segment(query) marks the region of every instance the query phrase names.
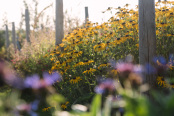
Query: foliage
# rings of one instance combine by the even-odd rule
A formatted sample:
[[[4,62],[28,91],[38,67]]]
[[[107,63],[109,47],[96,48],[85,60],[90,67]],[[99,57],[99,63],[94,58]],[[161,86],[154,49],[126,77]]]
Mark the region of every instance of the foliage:
[[[0,51],[3,49],[1,48],[5,46],[5,38],[4,34],[5,32],[4,31],[0,31]]]
[[[4,53],[5,55],[5,34],[3,33],[6,33],[2,30],[0,30],[0,55],[3,57],[5,57]]]
[[[10,116],[14,115],[19,116],[23,115],[30,116],[35,116],[40,115],[45,116],[49,115],[50,116],[54,115],[55,116],[110,116],[167,116],[173,116],[174,96],[174,91],[170,88],[166,88],[166,90],[157,90],[149,89],[149,86],[147,84],[143,84],[143,74],[146,73],[146,67],[138,65],[132,63],[133,60],[129,58],[126,58],[125,62],[112,62],[111,66],[118,71],[118,75],[113,75],[114,78],[109,78],[100,80],[99,84],[95,87],[95,92],[97,93],[92,100],[92,104],[88,107],[80,104],[72,105],[72,111],[66,112],[61,110],[66,109],[69,102],[65,102],[64,97],[57,93],[54,87],[56,83],[60,83],[63,79],[57,72],[52,72],[54,73],[50,75],[48,72],[44,72],[41,79],[37,74],[31,76],[27,76],[25,79],[17,77],[15,73],[9,69],[8,68],[3,60],[0,60],[0,88],[8,86],[11,88],[7,91],[0,94],[0,113],[3,115]],[[162,66],[159,65],[156,69],[159,73],[158,68]],[[151,95],[148,98],[147,95]]]
[[[15,69],[20,73],[23,73],[24,76],[33,74],[37,73],[41,75],[43,71],[45,71],[49,70],[50,67],[51,69],[51,62],[50,58],[48,58],[44,57],[47,52],[53,47],[55,39],[54,41],[53,37],[54,39],[54,32],[47,30],[43,31],[42,29],[42,32],[33,33],[30,37],[31,43],[27,43],[26,41],[23,42],[23,46],[20,51],[16,51],[16,53],[13,48],[13,45],[10,46],[10,52],[12,60],[11,60]]]

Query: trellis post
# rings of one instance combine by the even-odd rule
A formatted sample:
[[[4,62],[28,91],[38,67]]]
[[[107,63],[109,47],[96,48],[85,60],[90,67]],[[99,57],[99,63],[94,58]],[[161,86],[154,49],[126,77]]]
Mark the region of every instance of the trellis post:
[[[161,0],[158,0],[158,2],[161,2]],[[168,0],[163,0],[166,1]]]
[[[16,36],[17,43],[17,47],[20,52],[21,47],[20,46],[19,40],[19,36]]]
[[[16,51],[16,45],[17,47],[16,42],[16,37],[15,24],[16,23],[12,22],[12,38],[14,46],[14,50]]]
[[[63,13],[63,0],[56,0],[56,23],[55,21],[56,25],[55,23],[56,35],[56,43],[54,44],[58,45],[62,43],[62,39],[64,38],[64,27],[63,29],[64,24],[63,26],[64,23],[63,16],[64,18]]]
[[[139,0],[139,61],[141,65],[146,65],[147,63],[153,66],[154,65],[153,60],[156,54],[156,34],[155,17],[155,1],[153,0]],[[152,86],[154,85],[156,80],[155,76],[150,74],[151,70],[150,68],[147,68],[147,74],[145,76],[145,82]]]
[[[10,43],[9,40],[9,34],[8,27],[9,26],[5,25],[6,29],[5,34],[6,39],[5,43],[6,47],[6,52],[8,48]]]
[[[89,22],[89,16],[88,11],[88,7],[85,7],[85,23],[86,25],[88,20]]]
[[[25,16],[26,30],[26,36],[27,42],[30,42],[30,22],[29,13],[28,9],[25,9]]]

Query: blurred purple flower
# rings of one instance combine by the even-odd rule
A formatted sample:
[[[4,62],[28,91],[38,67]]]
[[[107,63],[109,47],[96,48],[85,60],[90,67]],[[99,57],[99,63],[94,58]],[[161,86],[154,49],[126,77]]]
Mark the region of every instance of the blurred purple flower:
[[[107,79],[103,81],[97,86],[96,86],[94,91],[99,94],[101,94],[105,92],[106,90],[107,89],[111,91],[115,90],[114,80],[110,79]]]
[[[109,60],[109,62],[111,65],[111,66],[115,68],[116,67],[116,63],[115,60],[111,60],[113,59]]]
[[[24,82],[26,88],[32,88],[37,89],[41,87],[40,80],[40,79],[39,75],[36,74],[29,77],[26,77],[25,81]]]
[[[39,101],[40,100],[35,100],[35,101],[31,103],[31,109],[35,111],[38,109]]]
[[[121,62],[123,63],[117,63],[116,67],[117,69],[120,73],[125,72],[132,72],[134,68],[134,65],[131,63],[127,63]]]
[[[31,111],[31,105],[29,104],[22,104],[17,106],[16,105],[16,109],[19,111],[24,111],[28,112]]]
[[[134,56],[130,54],[126,56],[125,61],[129,63],[133,62],[134,57],[132,57]]]
[[[94,90],[95,92],[99,94],[102,94],[106,91],[104,89],[98,86],[96,86]]]
[[[38,114],[32,111],[28,113],[31,115],[29,116],[38,116]]]
[[[174,54],[170,54],[169,56],[169,60],[172,60],[173,62],[174,58]]]
[[[121,107],[120,106],[119,111],[121,114],[121,116],[124,114],[124,109],[125,108]]]
[[[164,65],[166,64],[166,59],[164,57],[160,56],[156,57],[152,60],[156,63],[158,63],[158,62]]]
[[[145,73],[148,74],[156,74],[157,72],[156,68],[154,67],[150,64],[146,64],[145,67]]]
[[[168,64],[172,66],[174,65],[174,55],[172,54],[169,55],[169,60]]]
[[[6,74],[4,79],[6,84],[7,84],[15,88],[19,89],[23,89],[24,87],[23,79],[18,77],[14,74],[10,72],[7,73],[9,74]]]
[[[61,77],[59,73],[56,73],[56,72],[50,75],[49,73],[45,72],[43,74],[43,79],[39,79],[41,78],[36,74],[32,76],[26,78],[24,82],[26,88],[32,88],[36,89],[43,88],[47,86],[49,86],[55,83],[56,82],[61,80]]]
[[[142,74],[144,71],[144,67],[140,65],[134,65],[133,69],[133,73],[134,72],[138,74]]]
[[[54,73],[50,75],[48,72],[44,72],[43,75],[44,80],[47,85],[51,85],[58,81],[61,81],[61,75],[58,73],[54,72]]]
[[[16,105],[16,109],[15,112],[16,116],[21,116],[20,112],[21,114],[21,112],[25,112],[31,116],[37,116],[37,113],[33,111],[36,111],[38,109],[39,101],[40,100],[36,100],[34,101],[29,104],[21,104],[17,106]]]

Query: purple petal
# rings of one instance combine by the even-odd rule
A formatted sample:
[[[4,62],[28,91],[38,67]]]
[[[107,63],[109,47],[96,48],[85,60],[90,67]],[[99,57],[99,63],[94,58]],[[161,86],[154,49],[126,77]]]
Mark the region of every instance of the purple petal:
[[[124,63],[117,63],[116,69],[117,67],[118,71],[122,72],[126,72],[126,71],[130,72],[134,71],[133,70],[134,65],[131,63],[126,63],[122,62]]]
[[[146,74],[156,74],[157,72],[157,71],[152,65],[148,64],[145,65],[145,70]]]
[[[94,90],[95,92],[99,94],[102,94],[106,91],[104,89],[98,86],[96,86]]]
[[[41,84],[40,86],[40,77],[36,74],[30,77],[27,77],[24,82],[26,88],[33,88],[37,89],[40,88]]]
[[[35,101],[31,103],[31,109],[35,111],[38,109],[39,101],[40,100],[35,100]]]
[[[51,85],[56,82],[61,80],[61,78],[60,74],[56,72],[52,74],[47,73],[49,72],[44,72],[43,75],[44,80],[47,85]]]
[[[153,61],[156,63],[158,59],[158,61],[162,64],[165,65],[166,63],[166,59],[164,57],[160,56],[156,57],[155,57]]]

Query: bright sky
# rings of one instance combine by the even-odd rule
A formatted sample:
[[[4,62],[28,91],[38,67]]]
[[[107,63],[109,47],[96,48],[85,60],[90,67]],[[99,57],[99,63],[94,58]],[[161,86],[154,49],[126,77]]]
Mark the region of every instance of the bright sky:
[[[113,7],[115,8],[119,6],[123,6],[127,3],[131,5],[130,8],[135,8],[135,4],[136,6],[138,4],[138,0],[63,0],[64,4],[64,10],[65,12],[67,9],[68,13],[69,14],[73,17],[77,17],[81,19],[81,21],[84,21],[85,17],[85,12],[84,7],[87,6],[88,6],[89,13],[89,17],[90,21],[95,22],[100,22],[107,21],[111,15],[109,12],[104,14],[101,12],[105,10],[109,7]],[[4,16],[7,19],[9,24],[11,24],[11,22],[15,22],[16,23],[16,27],[19,27],[19,23],[21,18],[21,12],[23,12],[24,14],[25,8],[23,2],[23,0],[0,0],[0,29],[1,29],[5,28],[3,26],[2,28]],[[53,3],[53,7],[50,8],[45,11],[45,14],[49,14],[52,17],[54,17],[55,13],[55,0],[37,0],[39,1],[38,10],[39,12],[44,8],[50,4]],[[29,4],[34,8],[34,4],[30,4],[32,3],[32,0],[27,0],[25,1]]]

